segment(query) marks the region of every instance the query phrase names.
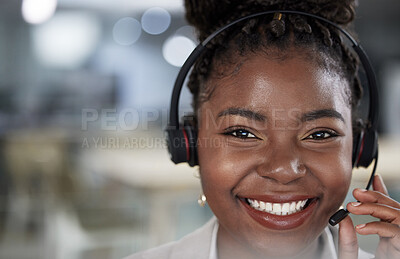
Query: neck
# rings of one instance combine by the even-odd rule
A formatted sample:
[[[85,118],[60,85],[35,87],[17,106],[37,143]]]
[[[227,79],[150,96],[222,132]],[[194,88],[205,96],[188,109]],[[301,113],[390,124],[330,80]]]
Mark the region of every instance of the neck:
[[[245,243],[237,240],[220,225],[218,230],[217,239],[217,245],[218,259],[239,259],[243,258],[250,259],[289,259],[307,259],[320,258],[321,254],[322,246],[321,248],[322,243],[320,242],[318,237],[309,245],[301,251],[295,255],[279,256],[271,256],[267,254],[267,252],[258,251],[254,248],[249,246]]]

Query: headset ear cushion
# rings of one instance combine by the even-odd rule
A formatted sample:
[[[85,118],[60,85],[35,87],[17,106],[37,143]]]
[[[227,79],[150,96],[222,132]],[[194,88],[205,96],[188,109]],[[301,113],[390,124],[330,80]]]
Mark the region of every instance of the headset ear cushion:
[[[374,130],[367,130],[364,135],[363,138],[360,148],[358,161],[356,163],[356,167],[368,167],[376,157],[378,142],[377,144],[378,137],[378,133]]]
[[[167,145],[171,160],[176,164],[189,161],[190,157],[189,142],[188,135],[183,127],[179,127],[178,129],[175,127],[168,127],[166,130],[167,136],[166,141],[167,139]]]
[[[360,151],[362,152],[362,148],[364,137],[364,132],[363,129],[360,133],[356,134],[353,138],[353,145],[352,160],[352,164],[353,168],[356,167],[357,167],[357,162],[359,161],[360,155],[361,154]]]
[[[189,157],[187,161],[191,167],[198,165],[197,145],[197,127],[191,126],[185,126],[184,128],[188,138],[189,150]]]

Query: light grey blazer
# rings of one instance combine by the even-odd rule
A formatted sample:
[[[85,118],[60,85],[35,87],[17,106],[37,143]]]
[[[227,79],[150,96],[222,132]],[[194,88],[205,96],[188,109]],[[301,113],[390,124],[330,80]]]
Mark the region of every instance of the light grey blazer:
[[[155,248],[134,254],[123,259],[209,259],[210,251],[212,248],[212,236],[214,227],[218,224],[216,217],[214,217],[200,228],[177,241],[171,242]],[[337,259],[338,227],[327,226],[320,237],[319,244],[322,244],[321,258],[328,259]],[[360,249],[358,259],[367,259],[374,258],[374,256]]]

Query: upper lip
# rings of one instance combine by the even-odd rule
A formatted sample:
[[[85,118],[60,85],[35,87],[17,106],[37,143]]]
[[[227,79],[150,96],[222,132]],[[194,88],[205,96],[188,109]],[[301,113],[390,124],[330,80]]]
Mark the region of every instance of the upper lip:
[[[250,195],[241,196],[243,195],[238,196],[239,198],[256,200],[265,202],[280,203],[290,202],[294,201],[298,201],[315,198],[317,197],[317,195],[301,194],[282,194],[268,195],[252,194],[248,194]]]

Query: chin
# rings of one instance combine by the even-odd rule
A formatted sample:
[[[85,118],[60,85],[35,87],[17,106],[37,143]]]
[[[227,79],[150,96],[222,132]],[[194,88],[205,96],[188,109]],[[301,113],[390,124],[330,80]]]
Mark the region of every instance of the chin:
[[[279,239],[275,239],[275,241],[269,241],[266,248],[265,243],[259,242],[248,248],[253,251],[257,258],[266,258],[265,254],[268,255],[268,258],[303,258],[312,259],[308,253],[310,252],[309,250],[315,238],[313,237],[311,241],[305,242],[304,239],[298,240],[293,240],[289,241],[286,239],[279,241]]]

